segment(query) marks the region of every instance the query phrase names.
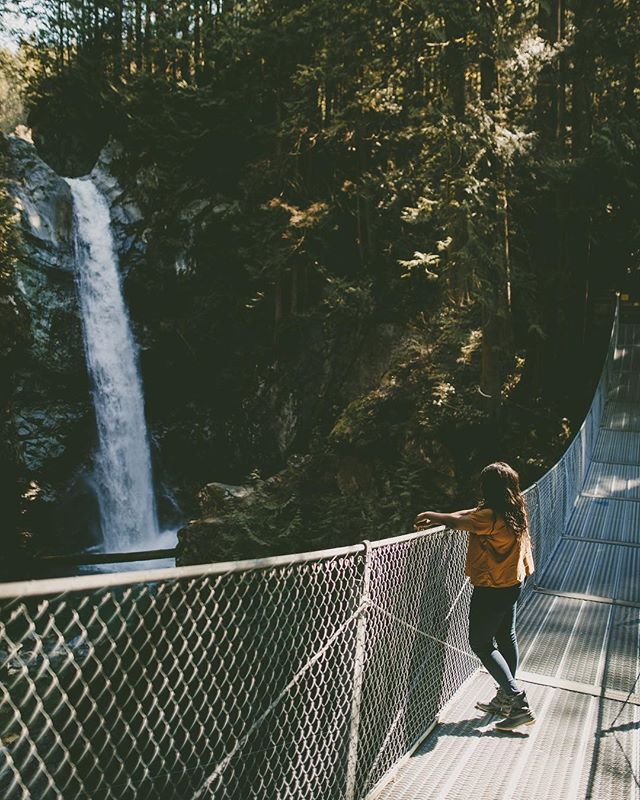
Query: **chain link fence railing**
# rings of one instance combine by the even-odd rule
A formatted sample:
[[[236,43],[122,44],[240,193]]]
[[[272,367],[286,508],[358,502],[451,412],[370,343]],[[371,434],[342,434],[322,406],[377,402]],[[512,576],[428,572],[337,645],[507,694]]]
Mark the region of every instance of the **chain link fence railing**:
[[[536,567],[536,580],[543,575],[562,534],[566,531],[571,515],[587,474],[607,401],[615,397],[620,378],[621,359],[624,349],[618,344],[621,330],[619,306],[617,301],[609,341],[602,371],[589,410],[579,430],[558,462],[535,483],[524,492],[530,521]],[[528,581],[525,586],[523,601],[527,598],[534,586],[534,581]]]
[[[444,704],[479,666],[467,644],[467,619],[471,588],[464,576],[466,535],[440,529],[329,551],[244,562],[0,585],[0,797],[10,800],[193,800],[360,800],[370,797],[394,765],[424,737]],[[589,414],[562,459],[526,492],[538,568],[546,565],[562,532],[587,469],[614,363],[618,319],[616,315],[609,353]]]

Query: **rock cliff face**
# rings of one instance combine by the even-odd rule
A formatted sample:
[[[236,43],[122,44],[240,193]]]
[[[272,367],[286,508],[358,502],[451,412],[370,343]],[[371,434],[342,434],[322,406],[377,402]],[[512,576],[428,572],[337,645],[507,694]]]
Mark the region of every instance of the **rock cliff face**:
[[[19,471],[25,491],[24,527],[35,535],[36,549],[77,549],[99,540],[98,513],[90,481],[90,457],[94,442],[95,423],[85,360],[80,316],[75,286],[73,212],[71,193],[67,183],[41,160],[32,143],[16,136],[4,137],[2,144],[9,157],[10,179],[8,187],[19,213],[24,246],[23,255],[16,267],[17,299],[28,321],[29,340],[25,354],[15,374],[12,403]],[[110,172],[110,165],[117,156],[117,146],[110,144],[102,152],[92,175],[111,203],[115,232],[123,268],[128,269],[140,258],[142,249],[138,232],[140,215]]]
[[[73,517],[82,516],[86,524],[91,517],[91,494],[81,480],[82,466],[86,464],[91,426],[91,408],[74,280],[73,210],[69,185],[41,160],[30,142],[12,135],[4,141],[10,158],[11,180],[9,187],[19,212],[24,246],[23,256],[16,267],[16,287],[28,322],[29,342],[26,354],[15,375],[12,406],[17,440],[18,469],[27,485],[25,527],[37,535],[39,545],[53,544],[66,516],[61,507],[66,506],[72,534],[87,539],[87,531],[73,530]]]

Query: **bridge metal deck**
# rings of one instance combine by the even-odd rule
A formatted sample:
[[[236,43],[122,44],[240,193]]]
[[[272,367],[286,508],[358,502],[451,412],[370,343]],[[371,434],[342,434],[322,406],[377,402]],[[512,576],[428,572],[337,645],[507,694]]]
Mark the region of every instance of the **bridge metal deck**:
[[[523,733],[501,733],[493,729],[496,718],[474,709],[475,701],[493,696],[494,683],[485,672],[470,677],[442,711],[437,727],[379,794],[381,800],[535,800],[640,800],[640,429],[640,326],[621,325],[611,384],[591,462],[564,534],[547,570],[535,578],[537,586],[520,611],[521,664],[518,678],[524,685],[539,720]]]

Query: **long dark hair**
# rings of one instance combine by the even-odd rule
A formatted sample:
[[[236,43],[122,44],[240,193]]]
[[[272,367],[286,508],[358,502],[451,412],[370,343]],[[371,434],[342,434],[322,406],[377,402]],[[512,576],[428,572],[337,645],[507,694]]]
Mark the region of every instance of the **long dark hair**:
[[[502,515],[508,527],[512,529],[518,538],[529,533],[528,526],[528,518],[523,496],[520,489],[518,473],[505,462],[494,462],[486,466],[481,473],[481,481],[483,497],[478,506],[480,508],[490,508],[494,513],[494,524],[498,514]]]

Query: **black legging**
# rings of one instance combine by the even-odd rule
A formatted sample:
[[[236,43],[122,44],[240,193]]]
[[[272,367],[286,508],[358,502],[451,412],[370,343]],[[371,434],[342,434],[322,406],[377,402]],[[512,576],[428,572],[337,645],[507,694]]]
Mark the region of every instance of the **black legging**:
[[[469,638],[470,646],[492,677],[507,694],[517,694],[520,690],[515,680],[519,657],[519,653],[516,634],[516,609],[522,588],[521,584],[506,588],[474,587],[471,600],[469,619]]]

